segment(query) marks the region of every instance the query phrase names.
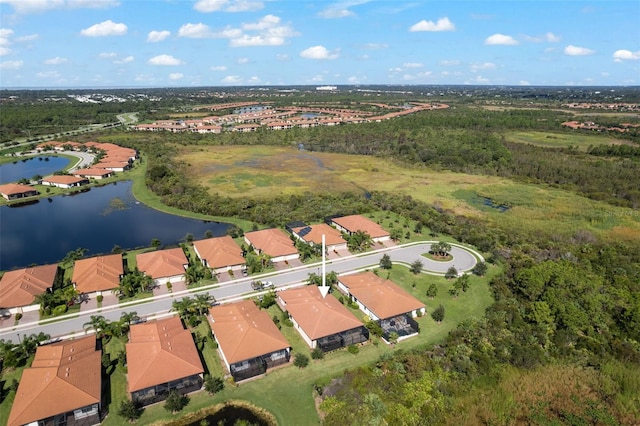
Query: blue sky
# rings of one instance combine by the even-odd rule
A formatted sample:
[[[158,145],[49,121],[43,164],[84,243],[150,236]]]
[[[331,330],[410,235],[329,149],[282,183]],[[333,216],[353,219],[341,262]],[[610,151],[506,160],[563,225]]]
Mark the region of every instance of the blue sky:
[[[270,85],[411,84],[544,85],[640,85],[640,1],[499,1],[347,0],[343,1],[267,0],[0,0],[0,87],[132,87]]]

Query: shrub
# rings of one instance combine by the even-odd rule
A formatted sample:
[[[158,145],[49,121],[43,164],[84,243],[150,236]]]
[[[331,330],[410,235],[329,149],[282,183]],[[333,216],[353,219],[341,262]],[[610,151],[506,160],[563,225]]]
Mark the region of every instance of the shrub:
[[[102,303],[103,302],[104,296],[102,295],[98,295],[96,298],[96,299],[98,303]]]
[[[426,292],[426,296],[432,299],[437,296],[438,290],[438,289],[435,283],[432,283],[428,288]]]
[[[23,314],[21,313],[17,313],[15,316],[15,320],[17,321],[21,320],[21,319],[23,316]]]
[[[441,322],[444,318],[445,314],[445,308],[441,305],[439,305],[431,314],[432,319],[437,322]]]
[[[355,355],[359,353],[359,349],[358,346],[352,344],[347,347],[348,352]]]
[[[299,353],[297,353],[294,357],[294,365],[299,368],[305,368],[309,363],[309,357],[303,354]]]
[[[130,422],[134,422],[136,420],[141,416],[142,412],[140,408],[138,403],[134,400],[130,400],[126,399],[121,402],[118,411],[118,415],[125,418]]]
[[[205,377],[204,385],[205,389],[208,393],[212,395],[221,391],[224,389],[224,381],[222,378],[209,375]]]
[[[317,360],[324,358],[324,352],[319,347],[315,347],[311,353],[311,355],[312,359]]]
[[[64,304],[60,305],[59,305],[53,308],[52,313],[55,316],[62,315],[66,313],[67,311],[67,306]]]
[[[188,404],[189,400],[188,396],[184,395],[180,395],[177,391],[173,390],[174,391],[170,391],[169,395],[165,402],[164,407],[166,410],[172,413],[176,413],[180,411]]]

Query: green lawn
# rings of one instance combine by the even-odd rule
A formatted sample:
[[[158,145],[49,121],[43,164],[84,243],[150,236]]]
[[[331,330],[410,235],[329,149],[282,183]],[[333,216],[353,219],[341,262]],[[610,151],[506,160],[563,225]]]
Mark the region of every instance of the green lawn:
[[[624,142],[624,141],[606,135],[598,134],[587,134],[583,131],[577,131],[570,132],[550,132],[528,131],[516,131],[510,132],[505,135],[506,140],[512,142],[530,144],[544,147],[557,148],[566,148],[570,146],[574,147],[581,151],[586,151],[591,146],[617,144]]]

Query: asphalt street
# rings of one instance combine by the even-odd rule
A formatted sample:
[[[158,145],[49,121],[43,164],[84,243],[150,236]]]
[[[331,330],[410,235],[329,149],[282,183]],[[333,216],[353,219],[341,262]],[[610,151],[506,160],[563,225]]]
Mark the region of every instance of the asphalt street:
[[[16,342],[23,336],[35,333],[44,332],[54,338],[85,334],[83,326],[89,319],[90,315],[101,315],[111,321],[119,320],[121,313],[135,311],[141,318],[160,317],[173,314],[170,310],[174,300],[199,294],[209,293],[220,303],[258,295],[251,287],[251,282],[258,279],[272,281],[277,289],[288,288],[306,283],[310,273],[321,274],[321,262],[287,270],[256,276],[245,277],[213,286],[184,291],[128,303],[73,315],[68,318],[61,317],[51,322],[45,324],[31,323],[0,329],[0,339]],[[394,263],[403,263],[408,266],[418,259],[423,263],[423,272],[442,276],[452,265],[461,273],[472,269],[478,260],[483,261],[482,255],[472,250],[453,244],[451,252],[453,259],[447,262],[433,261],[421,255],[429,251],[432,242],[422,242],[387,248],[326,262],[326,273],[333,271],[341,275],[379,266],[380,260],[384,254],[388,254]]]

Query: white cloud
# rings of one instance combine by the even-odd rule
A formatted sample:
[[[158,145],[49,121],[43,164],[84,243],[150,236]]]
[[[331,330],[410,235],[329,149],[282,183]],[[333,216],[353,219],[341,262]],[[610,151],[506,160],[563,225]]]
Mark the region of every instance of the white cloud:
[[[98,57],[102,59],[112,59],[118,56],[117,55],[115,52],[103,52],[99,54]]]
[[[461,64],[461,61],[457,60],[443,60],[438,63],[442,66],[456,66]]]
[[[243,81],[242,80],[239,76],[231,75],[229,76],[227,76],[222,79],[221,82],[225,84],[239,84]]]
[[[519,83],[519,85],[524,86],[529,86],[530,84],[530,82],[526,80],[520,80]]]
[[[260,10],[264,8],[264,3],[261,1],[239,0],[200,0],[195,3],[193,8],[199,12],[208,13],[217,11],[232,12],[243,12]]]
[[[59,57],[53,57],[55,58],[46,59],[44,62],[45,65],[59,65],[67,62],[68,61],[67,58]]]
[[[436,22],[423,20],[417,23],[410,27],[410,32],[418,32],[427,31],[432,32],[451,31],[455,31],[455,25],[450,21],[448,17],[440,18]]]
[[[556,43],[560,41],[561,39],[560,37],[556,35],[551,32],[547,32],[547,33],[541,36],[529,36],[527,35],[523,36],[526,41],[534,42],[538,43],[543,42]]]
[[[423,67],[423,64],[421,63],[405,63],[404,62],[403,67],[408,68],[419,68]]]
[[[242,30],[262,30],[270,28],[280,23],[280,19],[278,16],[270,15],[266,15],[258,20],[256,23],[248,23],[242,24]]]
[[[250,62],[250,59],[246,57],[239,57],[236,62],[241,65],[244,64],[246,64]]]
[[[26,42],[33,41],[39,38],[39,35],[37,34],[29,34],[31,35],[27,35],[18,37],[15,38],[15,41],[20,42]]]
[[[225,71],[227,70],[227,66],[221,65],[219,66],[213,66],[209,68],[213,71]]]
[[[164,30],[162,31],[153,31],[149,32],[147,38],[147,42],[159,42],[164,40],[172,34],[168,31]]]
[[[175,81],[175,80],[179,80],[183,78],[184,76],[184,74],[180,73],[170,73],[169,75],[169,79]]]
[[[6,61],[0,62],[0,69],[7,70],[17,70],[23,67],[23,61],[21,60],[12,60],[10,61]]]
[[[18,14],[42,13],[50,10],[67,8],[68,9],[91,8],[95,9],[100,8],[105,8],[117,6],[120,4],[118,0],[0,0],[0,3],[10,4]]]
[[[261,79],[257,76],[253,76],[249,78],[246,83],[249,84],[259,84],[261,83]]]
[[[231,47],[239,47],[262,46],[275,46],[284,45],[285,39],[281,37],[277,37],[273,36],[267,37],[260,35],[250,36],[245,34],[242,37],[231,39],[230,44]]]
[[[101,23],[92,26],[85,29],[81,30],[80,34],[84,36],[93,37],[97,37],[119,35],[125,35],[128,29],[126,25],[122,23],[115,23],[110,20],[108,20]]]
[[[368,43],[363,46],[364,49],[375,50],[382,49],[386,49],[390,46],[388,44],[384,43]]]
[[[10,29],[4,28],[0,28],[0,44],[9,44],[9,37],[11,37],[14,33],[14,31]]]
[[[516,45],[520,43],[511,36],[498,33],[490,36],[486,39],[484,43],[486,45]]]
[[[213,37],[213,33],[211,29],[206,25],[202,23],[192,24],[193,23],[188,23],[181,26],[178,32],[178,37],[197,38],[206,38]]]
[[[277,60],[282,61],[288,61],[290,58],[288,54],[277,54],[276,56]]]
[[[118,60],[114,60],[113,63],[116,64],[124,64],[129,63],[134,61],[134,56],[128,56],[126,57]]]
[[[349,8],[367,3],[371,0],[345,0],[333,4],[324,9],[318,13],[318,16],[322,18],[331,19],[343,18],[356,15],[353,11],[349,10]]]
[[[547,42],[556,43],[556,42],[560,42],[561,39],[560,36],[558,36],[550,32],[548,32],[545,34],[545,38]]]
[[[618,50],[614,52],[613,57],[615,62],[621,62],[624,60],[640,60],[640,51],[633,52],[629,50],[623,49],[622,50]]]
[[[565,55],[572,56],[584,56],[591,55],[595,53],[595,51],[587,48],[570,45],[569,45],[565,47],[564,51]]]
[[[300,56],[307,59],[330,60],[338,59],[339,53],[337,50],[332,53],[322,45],[317,46],[313,46],[306,49],[301,52]]]
[[[485,70],[496,69],[496,64],[489,62],[485,62],[483,63],[472,63],[470,66],[470,70],[473,72],[477,72],[481,70]]]
[[[4,47],[0,46],[0,56],[4,56],[10,53],[11,51],[11,49]]]
[[[149,59],[148,63],[152,65],[171,66],[182,65],[184,62],[170,55],[162,54]]]

